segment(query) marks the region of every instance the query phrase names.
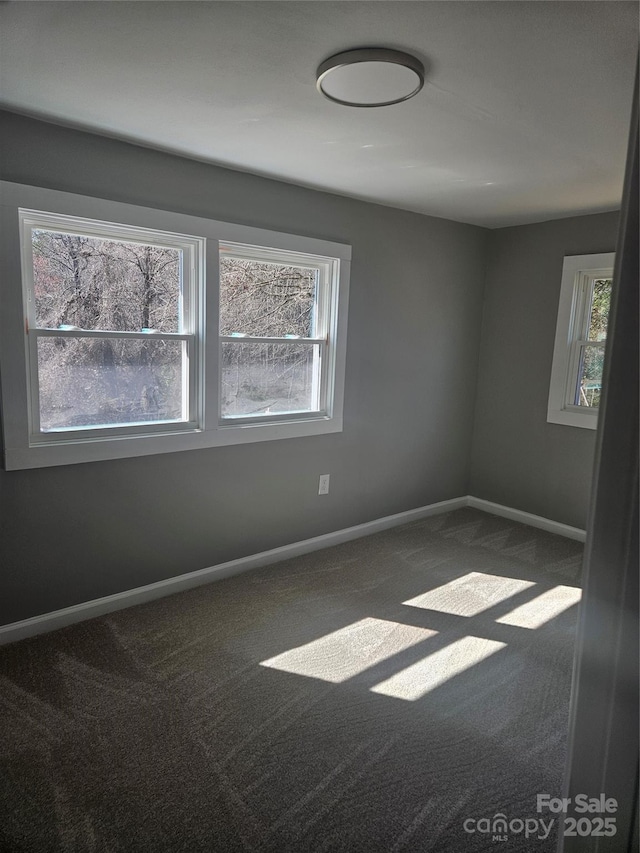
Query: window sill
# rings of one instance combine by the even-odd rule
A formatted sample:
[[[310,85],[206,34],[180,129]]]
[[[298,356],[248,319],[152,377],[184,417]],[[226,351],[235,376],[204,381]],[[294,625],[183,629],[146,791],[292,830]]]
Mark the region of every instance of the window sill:
[[[588,410],[584,411],[554,410],[547,413],[547,422],[593,430],[597,430],[598,420],[598,411],[594,412]]]
[[[128,458],[275,440],[305,437],[341,432],[343,427],[342,418],[325,416],[312,419],[273,423],[261,423],[229,425],[210,430],[191,430],[133,436],[89,438],[79,441],[41,443],[23,447],[6,447],[4,455],[4,470],[29,469]]]

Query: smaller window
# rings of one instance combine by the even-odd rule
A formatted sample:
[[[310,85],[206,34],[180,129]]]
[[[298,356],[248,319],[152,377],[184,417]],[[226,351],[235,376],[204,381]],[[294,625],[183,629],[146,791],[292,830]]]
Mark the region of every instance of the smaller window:
[[[338,269],[337,259],[236,244],[220,244],[220,322],[221,368],[220,418],[222,426],[242,422],[269,421],[330,415],[331,394],[328,385],[333,372],[329,367],[337,313],[334,306]]]
[[[569,256],[564,259],[552,370],[547,420],[551,422],[595,429],[602,391],[603,366],[613,278],[614,253]]]

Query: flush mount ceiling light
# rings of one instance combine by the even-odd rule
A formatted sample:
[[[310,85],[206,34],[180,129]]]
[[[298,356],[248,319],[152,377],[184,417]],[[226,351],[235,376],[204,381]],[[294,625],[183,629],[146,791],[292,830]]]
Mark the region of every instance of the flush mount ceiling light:
[[[412,97],[420,91],[424,83],[424,66],[418,59],[404,52],[382,48],[359,48],[337,54],[324,61],[317,70],[317,88],[325,97],[339,104],[356,107],[377,107],[399,103]]]

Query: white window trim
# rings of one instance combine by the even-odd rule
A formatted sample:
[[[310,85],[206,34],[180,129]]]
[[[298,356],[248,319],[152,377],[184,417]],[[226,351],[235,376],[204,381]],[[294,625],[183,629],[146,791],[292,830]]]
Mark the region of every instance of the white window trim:
[[[0,291],[0,367],[2,383],[4,467],[8,470],[78,463],[271,440],[312,436],[342,431],[347,320],[351,249],[350,245],[111,201],[8,182],[0,182],[0,257],[2,265],[2,287]],[[165,430],[156,426],[137,435],[127,429],[126,434],[93,435],[80,439],[34,442],[30,435],[27,371],[26,317],[23,302],[22,265],[18,212],[20,208],[101,221],[131,227],[189,236],[206,242],[203,274],[206,280],[197,338],[201,346],[196,377],[203,406],[197,414],[197,428],[183,423]],[[336,260],[329,334],[331,355],[329,401],[326,411],[258,422],[242,420],[220,423],[218,387],[219,244],[242,244]]]
[[[584,255],[568,256],[564,257],[548,404],[547,422],[591,429],[597,428],[599,410],[573,405],[570,401],[570,389],[576,385],[578,367],[575,356],[578,328],[584,316],[583,294],[585,283],[596,278],[612,278],[615,252]]]

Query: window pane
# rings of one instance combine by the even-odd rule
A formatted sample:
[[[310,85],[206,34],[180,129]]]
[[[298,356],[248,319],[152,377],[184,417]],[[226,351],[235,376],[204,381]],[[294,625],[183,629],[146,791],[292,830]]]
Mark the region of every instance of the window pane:
[[[45,431],[96,426],[182,420],[183,360],[186,345],[181,341],[104,339],[92,338],[38,338],[38,368],[41,430]]]
[[[315,335],[315,312],[317,293],[318,270],[222,256],[220,264],[220,332],[224,335],[239,333],[255,336],[281,337],[287,335],[309,337]]]
[[[260,416],[292,412],[317,411],[319,407],[318,396],[320,357],[320,346],[314,345],[292,344],[222,343],[222,417],[246,416]]]
[[[592,341],[602,341],[606,340],[607,327],[608,323],[611,297],[612,279],[594,281],[594,289],[591,307],[588,339]]]
[[[585,407],[599,408],[602,385],[602,375],[604,356],[604,347],[588,346],[581,347],[581,358],[578,383],[576,404]]]
[[[57,329],[60,325],[75,326],[81,329],[115,331],[138,331],[149,328],[164,332],[180,332],[181,250],[137,243],[123,242],[33,228],[32,236],[36,326]]]

